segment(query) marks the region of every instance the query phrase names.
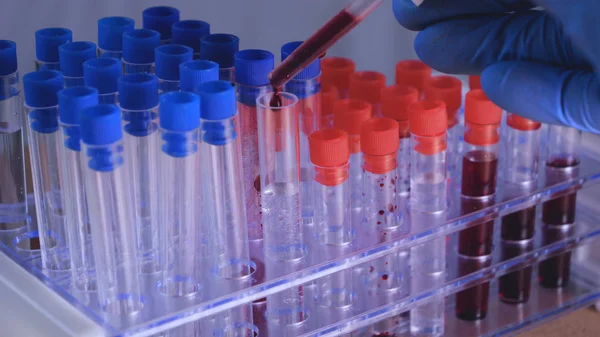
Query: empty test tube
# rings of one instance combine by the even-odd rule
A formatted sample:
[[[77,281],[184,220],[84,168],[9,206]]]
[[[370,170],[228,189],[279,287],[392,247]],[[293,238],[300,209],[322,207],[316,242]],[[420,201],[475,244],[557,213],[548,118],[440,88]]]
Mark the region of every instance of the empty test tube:
[[[340,57],[328,57],[321,60],[322,76],[322,84],[325,86],[332,86],[336,88],[341,99],[345,99],[350,98],[349,95],[350,81],[352,76],[356,70],[356,65],[351,59]]]
[[[52,70],[60,70],[59,53],[59,46],[72,41],[73,35],[71,30],[64,28],[45,28],[36,31],[35,34],[36,56],[35,65],[36,70],[41,70],[45,69]]]
[[[106,57],[122,59],[123,41],[122,37],[123,33],[133,31],[135,23],[133,19],[127,17],[117,16],[105,17],[98,20],[98,49],[97,51],[98,57]]]
[[[83,63],[90,59],[96,58],[96,46],[93,42],[80,41],[63,44],[59,47],[60,67],[65,81],[64,86],[67,87],[84,86],[84,78]]]
[[[381,108],[381,92],[386,86],[386,78],[384,74],[373,71],[361,71],[353,74],[350,81],[349,95],[351,99],[363,100],[371,104],[374,117],[382,117]]]
[[[143,20],[143,28],[153,30],[160,34],[160,44],[162,45],[172,43],[172,25],[180,21],[180,13],[178,9],[167,6],[153,6],[155,7],[150,7],[144,10],[142,14]]]
[[[0,181],[0,241],[9,245],[14,236],[26,229],[28,213],[27,203],[24,152],[24,130],[22,120],[22,111],[19,84],[19,77],[17,69],[17,52],[15,43],[7,40],[0,40],[0,173],[2,177]]]
[[[395,84],[414,87],[419,91],[419,97],[422,99],[425,88],[427,82],[431,76],[432,72],[431,68],[421,61],[417,60],[404,60],[397,63],[395,69]]]
[[[155,70],[159,85],[159,93],[171,92],[180,90],[180,80],[179,67],[182,63],[193,60],[193,52],[192,48],[182,45],[170,44],[168,45],[160,46],[155,49]]]
[[[160,291],[170,296],[184,296],[194,294],[202,289],[207,290],[208,285],[203,282],[203,273],[208,273],[198,264],[200,252],[199,247],[200,227],[202,223],[198,217],[201,213],[196,210],[201,206],[196,203],[200,188],[203,188],[199,180],[199,159],[198,129],[200,122],[200,101],[198,96],[192,93],[174,92],[161,96],[160,103],[160,132],[161,138],[158,159],[160,181],[158,189],[160,208],[160,223],[164,224],[165,232],[160,239],[164,241],[164,267]]]
[[[212,61],[218,63],[220,68],[219,73],[219,79],[231,82],[235,82],[235,55],[239,50],[239,37],[231,34],[211,34],[202,38],[200,42],[200,59]]]
[[[333,86],[322,85],[321,90],[321,115],[320,128],[333,128],[334,110],[334,106],[335,102],[339,99],[339,94],[337,89]]]
[[[190,92],[197,92],[198,87],[201,83],[219,80],[219,65],[214,62],[203,60],[195,60],[193,61],[188,61],[180,64],[179,68],[180,76],[180,87],[181,91]]]
[[[443,101],[421,101],[410,105],[407,110],[410,117],[411,147],[411,171],[410,184],[411,188],[410,199],[410,211],[413,232],[417,233],[436,226],[442,225],[446,219],[447,211],[447,175],[446,171],[447,129],[446,107]],[[446,257],[446,237],[441,237],[411,248],[410,261],[411,293],[415,295],[441,287],[445,281]],[[426,303],[412,310],[410,314],[410,328],[413,335],[420,336],[441,336],[444,332],[444,297],[437,296]]]
[[[144,275],[161,271],[160,250],[162,232],[158,216],[156,184],[158,180],[157,171],[157,163],[158,149],[156,145],[158,141],[158,82],[156,76],[148,74],[129,74],[118,79],[119,97],[124,133],[124,140],[125,150],[123,155],[128,162],[127,168],[131,179],[128,185],[133,191],[132,196],[133,200],[132,205],[137,226],[137,248],[140,270]]]
[[[64,181],[63,190],[66,230],[68,234],[68,245],[71,258],[71,264],[72,280],[74,289],[80,291],[97,291],[95,262],[93,252],[90,223],[82,165],[85,161],[85,153],[81,152],[80,112],[84,109],[98,104],[98,90],[90,87],[74,87],[58,91],[58,98],[62,145],[58,147],[61,175]]]
[[[83,110],[80,117],[84,159],[83,167],[91,230],[96,267],[99,301],[101,310],[113,315],[127,315],[141,310],[143,305],[141,294],[136,255],[135,221],[132,213],[130,187],[131,180],[126,165],[128,165],[123,156],[123,142],[119,108],[113,105],[97,105]]]
[[[69,272],[70,261],[67,243],[67,235],[65,223],[65,212],[62,202],[60,174],[59,175],[60,165],[57,152],[61,145],[61,135],[59,131],[59,119],[57,94],[63,87],[64,78],[59,72],[52,70],[43,70],[36,72],[28,73],[23,78],[25,97],[25,109],[27,113],[30,129],[28,133],[33,174],[33,180],[42,258],[42,267],[50,272],[52,276]]]
[[[120,59],[105,57],[86,61],[83,65],[84,79],[85,86],[96,88],[98,91],[98,99],[100,104],[117,104],[118,84],[118,80],[122,73],[122,65]]]
[[[185,20],[174,23],[172,26],[172,43],[182,45],[184,45],[193,49],[193,58],[198,59],[200,55],[201,38],[210,34],[210,25],[206,22],[199,20]]]
[[[122,61],[124,74],[143,73],[149,73],[154,74],[155,70],[155,50],[160,44],[160,34],[154,30],[146,29],[138,29],[123,33],[122,38],[123,54]]]

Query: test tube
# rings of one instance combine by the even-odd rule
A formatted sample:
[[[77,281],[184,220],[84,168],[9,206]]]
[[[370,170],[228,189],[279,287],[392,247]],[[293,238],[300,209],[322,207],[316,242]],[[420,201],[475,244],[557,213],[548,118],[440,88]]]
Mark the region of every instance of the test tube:
[[[122,38],[123,54],[122,61],[124,74],[143,73],[149,73],[154,74],[155,70],[155,50],[160,44],[160,34],[154,30],[144,29],[137,29],[135,30],[123,33]]]
[[[160,34],[160,44],[163,45],[172,43],[172,25],[180,21],[180,13],[178,9],[167,6],[153,6],[155,7],[150,7],[144,10],[142,14],[143,18],[143,28],[153,30]]]
[[[197,92],[198,86],[202,83],[218,80],[219,76],[219,65],[214,62],[203,60],[196,60],[192,61],[188,61],[180,64],[180,87],[181,91],[190,92]]]
[[[158,149],[156,145],[158,141],[158,82],[156,76],[148,74],[131,74],[120,77],[118,81],[120,107],[122,114],[123,128],[125,132],[123,137],[125,147],[124,156],[128,163],[127,167],[131,178],[129,185],[132,189],[134,215],[137,226],[137,249],[140,271],[144,274],[151,274],[161,271],[160,253],[161,227],[158,217],[157,192],[157,167]]]
[[[198,59],[200,55],[201,39],[210,34],[210,25],[206,22],[198,20],[185,20],[174,23],[172,26],[172,42],[175,44],[183,45],[193,49],[193,58]]]
[[[83,163],[86,194],[88,205],[91,233],[95,258],[100,308],[111,315],[125,315],[135,313],[142,309],[143,304],[141,294],[135,250],[135,222],[130,205],[131,199],[129,186],[131,182],[123,152],[122,131],[118,107],[111,105],[97,105],[83,110],[81,114],[81,135],[85,157]]]
[[[404,85],[393,85],[382,90],[381,96],[382,98],[382,112],[384,117],[396,120],[399,125],[399,129],[400,144],[397,156],[398,170],[397,168],[398,184],[397,196],[402,200],[407,200],[410,190],[410,180],[411,160],[410,156],[411,150],[410,140],[409,121],[410,114],[408,108],[413,103],[419,101],[419,93],[417,89],[413,87]],[[400,207],[405,204],[402,201]]]
[[[352,77],[356,70],[356,65],[351,59],[340,57],[328,57],[321,60],[322,76],[322,82],[323,86],[332,86],[336,88],[338,92],[338,96],[342,99],[346,99],[350,98],[349,95],[350,82]]]
[[[285,84],[284,91],[294,94],[298,98],[299,124],[300,129],[299,138],[300,164],[300,187],[302,214],[304,224],[312,224],[314,215],[314,209],[312,191],[312,165],[310,159],[309,142],[308,137],[314,132],[319,129],[321,114],[321,98],[320,59],[317,58],[314,62],[310,64]],[[282,62],[295,50],[303,43],[301,42],[291,42],[282,46],[281,51]]]
[[[462,130],[460,127],[458,117],[459,111],[462,105],[462,83],[458,78],[451,76],[436,76],[428,79],[425,83],[424,91],[423,95],[426,100],[440,100],[444,101],[447,110],[448,128],[448,136],[447,169],[448,177],[453,181],[458,181],[457,176],[458,172],[457,168],[459,159],[461,155],[458,151]]]
[[[431,77],[432,69],[420,60],[404,60],[396,63],[395,74],[395,84],[414,87],[419,91],[419,97],[422,98],[425,90],[426,83]]]
[[[59,277],[69,273],[70,265],[69,251],[67,245],[67,235],[64,216],[65,212],[62,204],[63,200],[59,172],[60,164],[58,160],[57,150],[61,144],[58,119],[59,115],[57,94],[63,87],[64,78],[59,72],[52,70],[42,70],[26,74],[23,78],[25,97],[25,110],[27,114],[30,130],[28,134],[33,174],[33,180],[39,231],[42,261],[42,267],[51,273],[51,277]]]
[[[103,57],[104,58],[92,59],[83,63],[84,81],[85,86],[96,88],[98,91],[98,99],[100,104],[117,104],[118,84],[118,80],[122,73],[122,65],[120,60],[115,58]]]
[[[10,243],[14,237],[26,228],[28,215],[25,168],[21,102],[17,64],[16,44],[12,41],[6,40],[0,40],[0,173],[3,177],[0,181],[0,241],[10,247]]]
[[[539,160],[539,152],[541,123],[508,113],[507,122],[508,127],[505,140],[505,170],[504,179],[507,183],[504,194],[506,200],[522,196],[534,192],[537,187]],[[501,221],[502,259],[509,259],[527,252],[532,246],[535,229],[535,223],[536,207],[534,203],[531,206],[520,211],[504,216]],[[499,280],[499,296],[502,301],[509,303],[521,303],[528,302],[532,271],[532,267],[527,267],[503,276]]]
[[[180,90],[180,78],[179,67],[182,63],[193,60],[193,52],[192,48],[186,46],[174,44],[160,46],[155,49],[155,69],[159,85],[159,93],[162,93]]]
[[[133,19],[127,17],[117,16],[113,16],[111,17],[105,17],[98,20],[98,49],[97,51],[98,57],[107,57],[121,59],[123,55],[123,39],[122,37],[123,33],[133,31],[135,23]]]
[[[465,151],[463,155],[461,210],[462,214],[467,214],[484,208],[493,205],[496,191],[499,142],[500,137],[499,130],[502,117],[502,110],[489,100],[482,90],[473,90],[466,95],[465,116]],[[459,233],[459,247],[460,263],[482,266],[483,262],[491,259],[494,220],[489,220],[478,225],[464,230]],[[476,320],[485,318],[487,314],[489,290],[489,281],[482,284],[460,292],[456,296],[456,313],[459,318],[466,320]]]
[[[546,159],[546,186],[551,186],[560,182],[576,178],[579,173],[581,138],[581,131],[567,127],[555,125],[548,125],[548,151]],[[569,236],[576,222],[576,191],[543,203],[542,215],[544,244],[549,244]],[[538,264],[538,280],[541,285],[548,288],[562,288],[567,286],[569,281],[571,252],[567,252],[543,261]]]
[[[67,241],[71,258],[72,283],[75,290],[86,292],[97,290],[95,263],[94,259],[87,201],[85,194],[85,186],[82,165],[86,156],[81,151],[80,113],[84,109],[98,104],[98,90],[90,87],[74,87],[58,91],[59,117],[61,129],[61,141],[63,145],[58,147],[61,175],[65,182],[63,190],[66,230],[68,234]]]
[[[235,55],[239,50],[239,39],[237,36],[229,34],[211,34],[202,38],[200,42],[200,59],[212,61],[218,63],[220,68],[219,73],[219,79],[224,81],[235,82],[235,70],[234,66],[235,62]]]
[[[339,99],[339,95],[338,91],[335,86],[330,86],[322,85],[321,92],[321,117],[320,128],[333,128],[334,112],[334,108],[335,102]]]
[[[349,95],[351,99],[363,100],[371,104],[374,117],[382,117],[381,104],[381,92],[386,86],[386,78],[384,74],[373,71],[361,71],[353,74],[350,82]]]
[[[73,35],[71,30],[64,28],[45,28],[36,31],[35,34],[36,56],[35,65],[36,71],[45,69],[52,70],[60,70],[59,53],[58,49],[61,45],[72,41]]]
[[[447,123],[445,102],[439,101],[422,101],[409,105],[408,112],[410,120],[411,144],[412,155],[411,160],[411,173],[410,184],[411,188],[410,201],[411,220],[414,233],[436,226],[442,225],[446,219],[447,193],[446,153],[447,149]],[[442,286],[445,281],[446,255],[445,236],[411,248],[410,261],[411,293],[416,294]],[[410,314],[410,328],[413,335],[419,336],[423,335],[440,336],[444,334],[444,297],[437,296],[431,301],[412,310]]]
[[[96,46],[93,42],[80,41],[75,42],[71,42],[63,44],[59,47],[60,69],[64,77],[64,86],[67,87],[84,86],[84,78],[83,63],[90,59],[96,58]]]
[[[340,100],[334,104],[334,127],[343,130],[347,133],[349,138],[350,158],[350,175],[351,207],[354,213],[359,213],[362,211],[363,185],[363,155],[361,151],[361,136],[360,132],[362,123],[371,119],[372,111],[371,105],[365,101],[349,99]]]

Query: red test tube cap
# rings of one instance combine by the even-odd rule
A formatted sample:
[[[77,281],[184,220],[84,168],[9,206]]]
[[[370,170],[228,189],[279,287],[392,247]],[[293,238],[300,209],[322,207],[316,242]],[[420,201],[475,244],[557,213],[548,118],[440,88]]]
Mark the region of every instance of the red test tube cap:
[[[356,68],[355,64],[351,59],[340,57],[328,57],[321,60],[321,69],[322,73],[321,78],[323,85],[332,85],[339,89],[346,90],[350,87],[350,79],[354,73]]]
[[[480,76],[471,75],[470,77],[469,75],[469,86],[470,90],[478,89],[482,89],[480,80]]]
[[[334,103],[334,127],[344,130],[350,135],[359,135],[361,131],[361,125],[367,120],[371,119],[372,113],[372,106],[367,101],[352,99],[345,99],[343,100],[339,100]]]
[[[382,156],[394,154],[399,150],[399,126],[397,121],[387,118],[374,118],[363,123],[361,129],[361,149],[363,153],[373,156]]]
[[[481,89],[476,89],[468,92],[466,96],[465,109],[465,120],[469,123],[481,125],[489,125],[500,124],[502,119],[502,109],[492,102]]]
[[[515,114],[509,113],[507,117],[507,125],[515,129],[523,131],[528,131],[537,130],[541,127],[541,123],[536,121],[519,116]]]
[[[422,101],[414,103],[409,106],[410,121],[409,121],[411,133],[416,137],[417,143],[415,150],[426,155],[433,155],[446,150],[447,144],[444,138],[448,127],[448,123],[445,103],[440,100],[435,101]]]
[[[348,163],[349,159],[349,155],[348,135],[343,130],[332,128],[327,129],[323,129],[315,132],[310,135],[309,139],[310,157],[313,164],[322,167],[339,167]]]
[[[385,75],[379,72],[371,71],[361,71],[353,74],[350,81],[350,90],[349,94],[350,98],[364,100],[372,104],[378,104],[381,100],[381,90],[386,87],[386,79]]]
[[[462,83],[458,78],[451,76],[436,76],[427,80],[424,91],[424,95],[426,99],[431,101],[440,100],[445,103],[448,115],[448,119],[454,118],[461,106],[462,102]]]
[[[413,103],[419,101],[419,94],[417,89],[413,87],[404,85],[394,85],[384,88],[381,93],[382,111],[384,117],[393,119],[399,121],[405,121],[409,120],[408,106]]]
[[[395,72],[396,74],[395,83],[405,85],[412,86],[416,88],[420,91],[424,90],[426,81],[430,78],[432,73],[432,69],[420,60],[406,60],[397,62]]]

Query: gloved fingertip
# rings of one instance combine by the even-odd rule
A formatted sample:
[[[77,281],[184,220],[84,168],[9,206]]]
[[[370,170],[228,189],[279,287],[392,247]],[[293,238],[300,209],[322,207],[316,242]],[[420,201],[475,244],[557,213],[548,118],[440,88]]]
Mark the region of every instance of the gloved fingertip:
[[[420,19],[419,13],[418,9],[420,8],[411,0],[393,0],[392,6],[394,15],[399,24],[408,29],[414,31],[422,30],[425,26],[423,20]]]

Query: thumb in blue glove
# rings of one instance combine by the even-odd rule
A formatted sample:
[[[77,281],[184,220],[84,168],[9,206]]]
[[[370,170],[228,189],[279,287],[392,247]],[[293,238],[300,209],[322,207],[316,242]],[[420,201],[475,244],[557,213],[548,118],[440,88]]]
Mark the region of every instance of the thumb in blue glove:
[[[581,0],[576,2],[560,0],[427,0],[417,8],[411,0],[393,0],[394,13],[399,22],[408,29],[420,31],[415,40],[415,49],[420,58],[434,68],[446,73],[481,74],[482,87],[491,100],[506,110],[541,122],[566,125],[600,134],[600,86],[596,72],[600,70],[600,24],[597,20],[597,14],[600,10],[600,0]],[[544,10],[533,10],[536,5],[543,6]]]

